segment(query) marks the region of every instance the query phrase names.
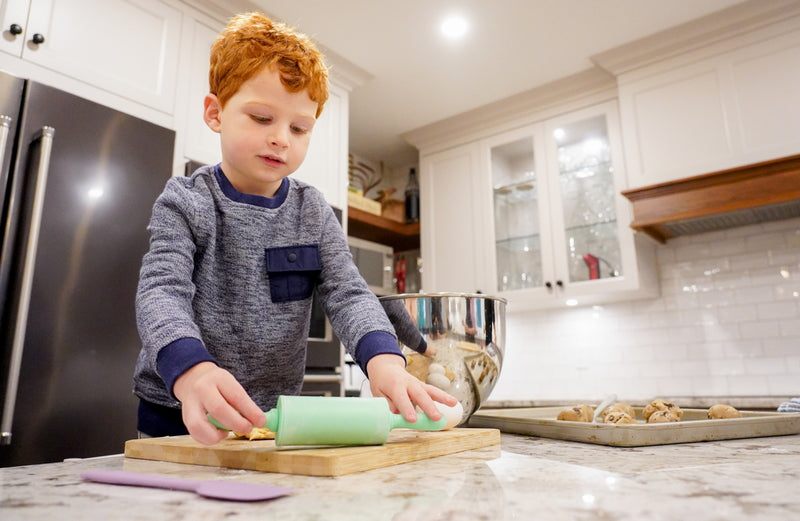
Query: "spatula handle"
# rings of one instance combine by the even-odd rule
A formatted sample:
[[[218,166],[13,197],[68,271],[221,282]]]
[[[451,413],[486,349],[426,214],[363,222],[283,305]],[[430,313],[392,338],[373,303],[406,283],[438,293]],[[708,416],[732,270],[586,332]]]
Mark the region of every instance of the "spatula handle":
[[[195,481],[161,476],[136,473],[117,470],[97,470],[83,472],[80,478],[90,481],[108,484],[138,486],[176,490],[195,491],[198,483]]]

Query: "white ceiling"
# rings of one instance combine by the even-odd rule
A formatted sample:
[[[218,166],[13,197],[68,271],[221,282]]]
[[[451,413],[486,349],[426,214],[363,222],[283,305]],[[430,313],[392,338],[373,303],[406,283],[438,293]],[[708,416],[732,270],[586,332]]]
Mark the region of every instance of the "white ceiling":
[[[268,14],[298,28],[325,47],[367,72],[372,78],[350,93],[350,151],[372,160],[385,162],[388,166],[409,164],[416,161],[416,150],[399,137],[403,133],[590,68],[590,56],[738,3],[743,0],[335,0],[251,0]],[[469,33],[460,41],[447,41],[440,36],[439,27],[444,15],[459,13],[468,19]]]

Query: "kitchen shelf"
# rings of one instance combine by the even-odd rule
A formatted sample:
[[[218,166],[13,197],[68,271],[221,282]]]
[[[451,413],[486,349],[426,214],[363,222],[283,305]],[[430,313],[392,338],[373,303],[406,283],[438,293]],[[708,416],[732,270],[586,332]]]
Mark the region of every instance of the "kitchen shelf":
[[[348,235],[355,237],[391,246],[396,252],[419,249],[420,245],[420,223],[405,224],[360,210],[352,207],[348,207]]]

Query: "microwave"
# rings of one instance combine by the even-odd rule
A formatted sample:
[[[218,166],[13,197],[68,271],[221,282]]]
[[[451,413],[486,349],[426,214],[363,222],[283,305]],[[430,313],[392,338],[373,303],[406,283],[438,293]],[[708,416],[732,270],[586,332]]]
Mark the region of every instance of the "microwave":
[[[354,237],[348,237],[349,247],[355,263],[360,273],[367,283],[369,287],[376,295],[381,296],[395,293],[394,276],[393,272],[394,266],[394,252],[392,247]]]

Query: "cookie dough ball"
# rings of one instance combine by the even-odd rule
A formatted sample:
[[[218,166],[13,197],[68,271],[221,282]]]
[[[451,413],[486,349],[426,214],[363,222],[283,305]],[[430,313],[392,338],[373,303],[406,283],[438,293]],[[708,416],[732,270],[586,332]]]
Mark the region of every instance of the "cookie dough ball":
[[[681,417],[672,410],[657,410],[648,416],[647,423],[660,423],[677,422],[681,421]]]
[[[450,386],[451,382],[444,373],[437,373],[431,372],[426,379],[426,383],[430,384],[443,390],[447,390]]]
[[[742,417],[741,413],[735,408],[729,405],[725,404],[717,404],[708,409],[708,419],[721,419],[738,418]]]
[[[683,411],[676,405],[662,399],[655,399],[643,409],[643,415],[644,419],[649,421],[650,416],[657,411],[669,411],[678,417],[678,421],[683,417]]]
[[[608,424],[636,424],[637,422],[635,418],[626,412],[620,410],[612,411],[605,415],[603,421]]]
[[[429,368],[429,374],[446,374],[446,372],[445,368],[441,364],[434,362],[429,365],[428,370]]]
[[[634,410],[632,406],[626,403],[616,403],[604,409],[601,415],[604,421],[609,414],[616,412],[623,413],[627,414],[631,418],[635,419],[636,415]]]
[[[557,419],[560,420],[586,422],[592,422],[593,420],[594,409],[590,405],[580,404],[568,409],[562,410],[558,415]]]

